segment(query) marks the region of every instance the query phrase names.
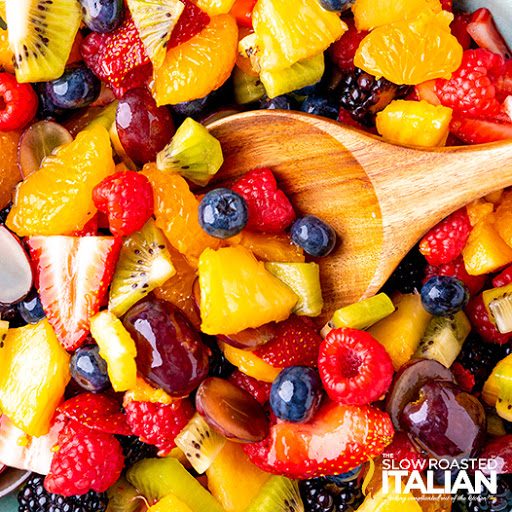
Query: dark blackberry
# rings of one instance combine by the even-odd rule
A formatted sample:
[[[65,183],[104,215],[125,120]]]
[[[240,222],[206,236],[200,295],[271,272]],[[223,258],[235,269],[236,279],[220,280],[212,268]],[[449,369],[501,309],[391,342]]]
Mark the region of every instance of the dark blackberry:
[[[108,504],[108,498],[106,493],[98,493],[91,491],[86,494],[79,496],[66,497],[56,494],[48,493],[43,487],[44,475],[33,474],[21,489],[18,494],[18,512],[104,512]]]
[[[340,483],[335,483],[327,478],[317,478],[313,479],[301,481],[299,486],[302,498],[305,508],[305,512],[355,512],[364,499],[358,479],[347,482]]]
[[[6,219],[12,207],[12,203],[10,203],[2,209],[0,211],[0,224],[5,224]]]
[[[153,458],[157,456],[158,449],[156,446],[150,445],[139,440],[139,438],[135,436],[126,436],[118,435],[117,437],[122,447],[125,460],[125,467],[129,468],[139,461],[146,458]]]
[[[497,488],[496,494],[490,494],[486,489],[482,494],[469,496],[465,493],[460,493],[456,495],[453,501],[452,512],[510,512],[512,509],[512,475],[503,475],[498,475]]]
[[[420,290],[422,286],[422,282],[425,271],[426,261],[416,246],[403,259],[385,284],[383,289],[387,292],[399,291],[401,293],[411,293],[415,291],[415,289]]]
[[[356,121],[368,126],[373,126],[376,113],[382,110],[394,99],[405,96],[409,90],[409,86],[399,86],[390,82],[383,78],[378,79],[371,75],[356,67],[353,72],[346,74],[341,81],[339,85],[340,94],[340,105],[349,112]]]

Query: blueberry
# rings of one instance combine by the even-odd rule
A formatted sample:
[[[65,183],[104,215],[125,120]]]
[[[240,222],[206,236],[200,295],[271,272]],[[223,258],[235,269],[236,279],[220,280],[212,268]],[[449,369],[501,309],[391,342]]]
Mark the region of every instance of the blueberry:
[[[319,87],[320,83],[321,82],[317,82],[317,83],[307,86],[301,88],[296,90],[294,90],[292,94],[298,96],[308,96],[316,93]]]
[[[270,405],[275,415],[281,419],[292,422],[304,422],[310,420],[318,408],[322,398],[322,384],[320,378],[316,369],[305,366],[291,366],[282,370],[272,384],[270,396]]]
[[[294,109],[294,105],[292,99],[285,95],[281,95],[271,99],[267,97],[259,101],[260,109],[273,109],[286,110],[290,110]]]
[[[27,323],[20,315],[16,304],[10,304],[8,305],[0,304],[0,316],[1,320],[9,321],[9,328],[15,328],[25,326]]]
[[[209,235],[223,239],[231,237],[237,234],[246,226],[248,219],[248,212],[246,202],[240,195],[233,191],[225,188],[218,188],[207,193],[203,198],[199,206],[199,222],[201,226]]]
[[[421,298],[424,309],[433,315],[440,316],[446,316],[454,314],[464,308],[469,299],[469,293],[463,282],[456,278],[448,276],[434,276],[427,281],[423,286],[421,290]]]
[[[336,243],[336,234],[332,227],[313,215],[307,215],[296,220],[291,227],[291,239],[297,245],[303,248],[306,253],[315,257],[320,257],[328,255],[333,249]]]
[[[79,66],[65,71],[61,77],[53,81],[46,83],[45,92],[48,98],[53,105],[59,108],[66,109],[74,109],[84,107],[88,105],[97,99],[100,93],[101,83],[97,77],[86,66]]]
[[[338,12],[346,10],[354,3],[354,0],[320,0],[320,4],[325,10],[332,11],[336,11]]]
[[[199,117],[204,111],[208,105],[210,99],[210,95],[205,96],[205,97],[190,101],[180,103],[176,104],[171,107],[172,111],[177,114],[186,117],[191,117],[195,119]]]
[[[358,465],[358,466],[351,470],[347,472],[341,474],[326,476],[325,478],[330,481],[337,485],[342,485],[348,482],[355,480],[360,474],[362,470],[362,465]]]
[[[305,99],[301,106],[301,111],[308,113],[333,119],[337,119],[338,115],[338,107],[331,101],[326,98],[320,96],[312,95]]]
[[[102,390],[109,386],[110,383],[107,371],[107,363],[99,354],[99,347],[95,345],[86,345],[77,349],[71,358],[70,365],[71,374],[74,380],[83,388],[88,391],[97,392]]]
[[[95,32],[104,33],[110,32],[119,26],[122,20],[123,8],[123,0],[79,0],[82,8],[83,20],[86,26],[91,30]]]
[[[42,306],[39,296],[34,290],[30,294],[17,304],[17,308],[20,315],[24,321],[30,324],[35,324],[45,317],[45,313]]]

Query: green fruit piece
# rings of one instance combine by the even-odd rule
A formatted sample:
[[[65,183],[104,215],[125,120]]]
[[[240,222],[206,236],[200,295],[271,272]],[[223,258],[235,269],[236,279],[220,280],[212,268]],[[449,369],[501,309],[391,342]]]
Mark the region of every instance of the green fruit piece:
[[[512,284],[509,284],[502,287],[494,288],[484,291],[482,295],[483,301],[489,314],[490,318],[495,324],[500,333],[507,333],[512,332]]]
[[[103,126],[106,130],[110,130],[111,126],[114,124],[117,108],[118,102],[119,101],[115,100],[108,105],[100,109],[97,114],[88,124],[84,129],[89,129],[98,125]]]
[[[197,412],[182,431],[178,435],[175,439],[176,445],[181,449],[196,472],[202,474],[207,470],[226,443],[226,439],[209,426]]]
[[[9,35],[9,46],[14,55],[14,64],[16,77],[18,82],[39,82],[57,79],[63,74],[70,52],[82,18],[80,6],[77,0],[21,0],[6,0],[6,19]]]
[[[499,362],[493,371],[493,375],[496,380],[496,382],[498,389],[498,397],[506,401],[512,402],[512,355],[509,355]]]
[[[109,310],[117,316],[121,316],[134,304],[140,300],[153,290],[161,285],[176,273],[166,243],[164,235],[156,226],[151,218],[141,230],[132,234],[124,240],[110,290],[109,305]]]
[[[212,136],[205,127],[191,118],[187,118],[180,126],[170,142],[163,150],[158,153],[156,161],[158,170],[176,172],[197,185],[205,186],[217,172],[223,164],[223,156],[220,142]]]
[[[139,492],[122,477],[106,492],[109,500],[106,512],[141,512],[147,508],[144,501],[141,497]]]
[[[273,476],[264,484],[261,490],[252,503],[245,512],[304,512],[304,506],[301,499],[297,482],[289,479],[283,476]]]
[[[177,459],[168,457],[160,459],[146,459],[139,462],[127,471],[127,480],[151,503],[159,500],[172,493],[183,502],[194,512],[223,512],[222,508],[212,495],[189,473]]]
[[[233,75],[233,83],[235,99],[237,103],[243,105],[257,101],[263,97],[266,93],[265,88],[258,76],[252,76],[244,72],[236,66]]]
[[[324,56],[322,52],[318,55],[305,59],[294,64],[290,67],[282,70],[262,71],[260,77],[267,94],[270,99],[316,83],[322,78],[325,69]]]
[[[498,398],[496,405],[496,411],[499,416],[509,422],[512,422],[512,401],[509,401],[502,398]]]
[[[460,311],[454,315],[443,317],[433,317],[430,322],[420,342],[414,357],[436,360],[448,368],[452,365],[460,352],[464,342],[471,330],[471,326],[469,321],[464,312]]]
[[[296,315],[303,316],[315,317],[321,314],[323,306],[323,302],[320,278],[319,265],[315,263],[290,263],[270,262],[265,264],[265,268],[284,283],[289,286],[299,299],[293,311]]]

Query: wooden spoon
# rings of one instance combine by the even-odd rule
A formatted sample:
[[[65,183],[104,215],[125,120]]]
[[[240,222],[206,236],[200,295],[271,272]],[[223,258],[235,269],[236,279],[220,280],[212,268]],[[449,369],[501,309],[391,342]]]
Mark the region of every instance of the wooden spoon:
[[[323,318],[329,318],[334,309],[372,295],[382,286],[404,256],[428,230],[447,215],[473,200],[512,184],[512,141],[476,146],[424,149],[397,146],[330,120],[295,112],[266,110],[237,114],[214,122],[207,128],[221,141],[225,162],[216,184],[227,183],[256,167],[268,166],[275,172],[281,187],[288,195],[297,212],[313,214],[328,222],[337,232],[340,241],[331,256],[319,260],[325,304]]]

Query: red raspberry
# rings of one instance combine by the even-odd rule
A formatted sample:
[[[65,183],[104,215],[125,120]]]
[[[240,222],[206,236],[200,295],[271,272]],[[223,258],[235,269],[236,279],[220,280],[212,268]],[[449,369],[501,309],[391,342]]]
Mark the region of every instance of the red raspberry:
[[[460,255],[467,241],[470,232],[472,228],[470,222],[466,209],[463,208],[453,213],[430,230],[421,241],[419,247],[420,252],[424,255],[428,263],[435,266],[451,262]]]
[[[231,188],[245,199],[248,208],[249,218],[247,228],[257,231],[276,233],[282,232],[292,223],[295,218],[293,207],[283,191],[278,188],[276,180],[271,170],[266,168],[252,170],[248,172],[234,184]]]
[[[127,421],[133,433],[139,437],[141,441],[157,446],[160,450],[159,455],[162,456],[167,455],[175,445],[174,439],[185,426],[194,414],[194,410],[188,399],[174,401],[170,404],[166,404],[146,402],[132,401],[125,404],[125,412],[127,416]]]
[[[29,84],[22,84],[18,83],[14,75],[4,72],[0,74],[0,97],[1,101],[0,120],[0,131],[8,131],[20,129],[29,123],[34,117],[36,113],[38,105],[38,99],[36,94]]]
[[[492,283],[493,287],[501,287],[506,285],[512,283],[512,265],[511,265],[507,267],[500,273],[493,278]]]
[[[486,275],[472,276],[467,273],[462,256],[460,256],[448,263],[442,264],[438,266],[427,265],[425,273],[424,283],[434,276],[448,276],[455,277],[463,282],[468,289],[471,295],[476,295],[484,286],[486,279]]]
[[[364,405],[377,400],[388,391],[393,375],[393,366],[390,358],[383,346],[368,333],[354,329],[345,328],[331,330],[321,344],[318,361],[318,369],[325,389],[328,395],[332,400],[343,404]]]
[[[94,203],[100,212],[107,213],[110,231],[116,236],[126,236],[142,228],[153,213],[154,202],[152,186],[147,178],[142,174],[132,171],[122,171],[109,176],[94,188],[93,193]]]
[[[176,25],[172,31],[168,46],[170,48],[177,46],[189,40],[205,28],[210,23],[210,17],[190,0],[182,0],[185,6],[185,7]]]
[[[483,301],[482,295],[479,295],[471,300],[470,300],[465,310],[468,317],[472,325],[484,341],[501,345],[508,343],[512,336],[510,333],[506,334],[500,333],[490,319]]]
[[[124,459],[122,448],[119,442],[113,435],[89,429],[75,422],[71,421],[60,431],[57,444],[58,450],[53,457],[49,474],[45,478],[44,485],[47,491],[65,496],[82,495],[91,490],[98,492],[104,492],[118,480],[123,469]]]
[[[266,382],[261,381],[249,376],[238,370],[236,370],[229,378],[229,380],[239,387],[247,391],[262,405],[266,403],[269,399],[271,387],[271,384]]]
[[[393,468],[410,471],[417,470],[422,471],[427,467],[427,460],[415,447],[405,432],[396,432],[394,436],[391,444],[386,447],[383,455],[383,459],[387,459],[393,466]]]
[[[354,56],[361,42],[368,33],[367,31],[357,31],[353,18],[345,19],[348,29],[339,40],[333,43],[329,49],[330,58],[337,67],[342,70],[354,70]]]
[[[435,87],[436,93],[443,105],[451,108],[460,113],[478,116],[492,116],[500,112],[501,106],[496,97],[496,89],[494,83],[494,75],[496,71],[502,69],[504,64],[504,59],[500,56],[483,49],[465,50],[461,65],[458,70],[454,72],[449,80],[443,79],[437,79]]]
[[[451,371],[455,377],[458,384],[464,391],[468,392],[472,392],[476,382],[475,376],[459,362],[455,362],[451,367]]]

